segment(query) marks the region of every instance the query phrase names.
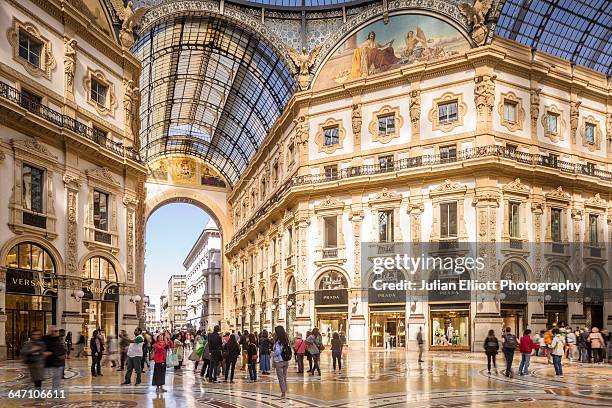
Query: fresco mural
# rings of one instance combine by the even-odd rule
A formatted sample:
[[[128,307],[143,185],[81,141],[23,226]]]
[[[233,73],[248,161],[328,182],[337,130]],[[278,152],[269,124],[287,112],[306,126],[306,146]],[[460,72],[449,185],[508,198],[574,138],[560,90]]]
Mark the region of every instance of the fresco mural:
[[[369,76],[397,68],[404,65],[437,60],[460,54],[470,49],[470,45],[459,31],[446,22],[430,16],[414,14],[391,16],[387,25],[381,19],[364,27],[344,40],[344,41],[323,66],[316,79],[314,89],[321,89],[338,85],[348,81]]]

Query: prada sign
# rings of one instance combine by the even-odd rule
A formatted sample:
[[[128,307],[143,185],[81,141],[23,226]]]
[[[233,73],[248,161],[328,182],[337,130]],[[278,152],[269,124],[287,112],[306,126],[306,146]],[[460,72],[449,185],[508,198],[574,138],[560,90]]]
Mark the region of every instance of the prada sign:
[[[348,305],[348,291],[345,289],[335,289],[331,290],[315,290],[315,305]]]
[[[57,289],[58,285],[57,279],[53,277],[44,277],[43,272],[28,271],[12,269],[8,269],[6,276],[6,287],[7,293],[42,295],[48,289]]]
[[[371,287],[368,290],[368,303],[372,304],[383,303],[406,303],[406,290],[377,290]]]

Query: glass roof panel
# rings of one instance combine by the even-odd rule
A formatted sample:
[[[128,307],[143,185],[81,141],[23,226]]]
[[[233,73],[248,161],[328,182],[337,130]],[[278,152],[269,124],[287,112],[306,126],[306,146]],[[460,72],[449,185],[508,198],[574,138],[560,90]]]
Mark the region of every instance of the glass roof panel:
[[[612,2],[608,0],[506,0],[503,5],[501,13],[496,26],[496,33],[529,46],[601,72],[608,75],[612,73],[612,11]]]
[[[242,29],[210,16],[183,16],[161,22],[142,35],[134,49],[143,66],[140,84],[143,90],[141,101],[141,154],[146,160],[165,154],[180,153],[198,156],[217,168],[233,186],[273,124],[280,115],[296,87],[290,71],[270,47]]]

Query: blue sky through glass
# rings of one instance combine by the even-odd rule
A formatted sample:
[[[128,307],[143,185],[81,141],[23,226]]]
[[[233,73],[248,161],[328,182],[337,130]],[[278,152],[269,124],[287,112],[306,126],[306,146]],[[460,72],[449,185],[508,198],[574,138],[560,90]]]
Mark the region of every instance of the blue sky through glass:
[[[145,294],[150,297],[150,302],[155,304],[159,314],[159,297],[166,286],[171,274],[184,274],[185,270],[182,264],[186,256],[210,218],[208,214],[196,206],[189,204],[172,203],[164,206],[155,211],[148,220],[146,232],[146,244],[145,263],[146,267],[144,279]]]

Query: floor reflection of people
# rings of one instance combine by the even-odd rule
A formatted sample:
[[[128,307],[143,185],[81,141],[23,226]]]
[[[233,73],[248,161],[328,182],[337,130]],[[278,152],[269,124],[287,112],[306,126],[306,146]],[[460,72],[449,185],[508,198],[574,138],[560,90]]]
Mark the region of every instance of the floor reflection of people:
[[[353,79],[363,77],[386,69],[400,60],[396,57],[392,46],[394,41],[393,39],[383,45],[375,41],[376,36],[375,31],[368,32],[367,40],[362,43],[354,52],[352,60],[351,73],[350,78]]]

